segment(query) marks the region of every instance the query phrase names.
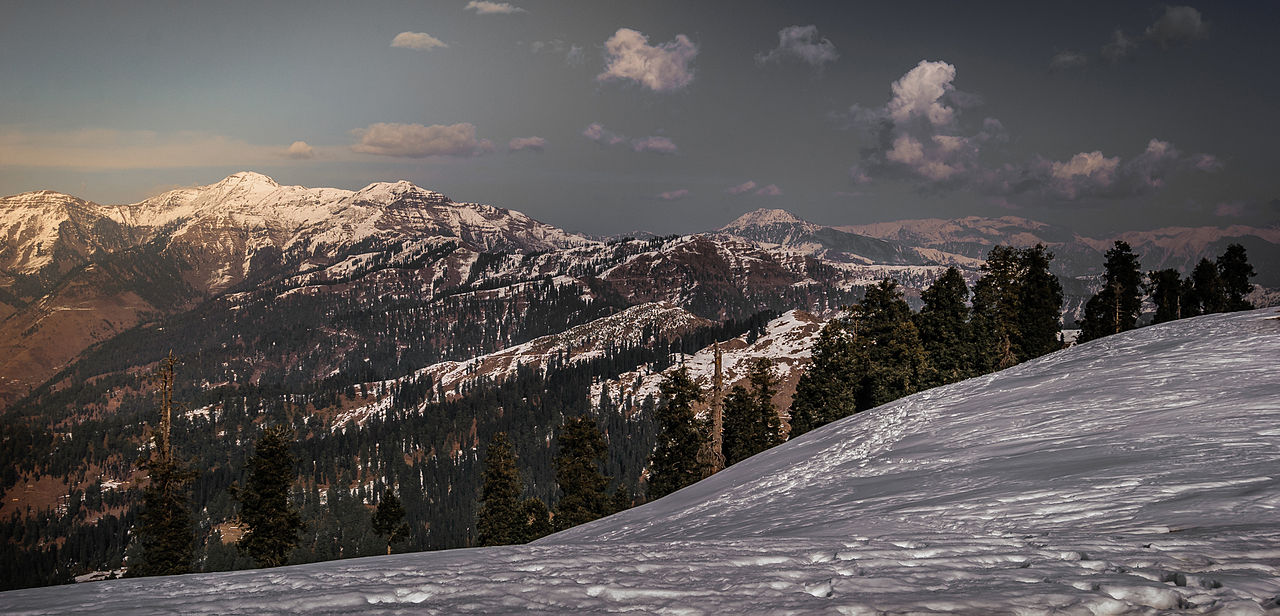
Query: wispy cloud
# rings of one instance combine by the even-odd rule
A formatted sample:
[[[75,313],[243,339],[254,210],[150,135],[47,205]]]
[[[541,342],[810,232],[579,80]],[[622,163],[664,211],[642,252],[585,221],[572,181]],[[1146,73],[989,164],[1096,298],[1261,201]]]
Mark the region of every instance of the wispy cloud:
[[[754,59],[761,64],[791,60],[806,63],[815,67],[821,67],[824,63],[836,61],[840,57],[835,46],[829,39],[820,37],[816,25],[793,25],[778,31],[779,42],[778,46],[767,52],[758,53]]]
[[[200,131],[157,132],[153,131],[125,131],[109,129],[83,129],[67,131],[35,131],[13,126],[0,128],[0,166],[61,168],[95,170],[152,169],[212,166],[231,166],[242,167],[283,163],[289,160],[307,158],[301,154],[320,155],[319,150],[304,143],[258,145],[236,138]],[[326,158],[335,153],[326,152]]]
[[[724,191],[732,195],[739,195],[751,191],[757,187],[756,181],[750,180],[728,188]]]
[[[1088,57],[1081,53],[1076,51],[1065,50],[1054,55],[1050,62],[1050,68],[1054,70],[1067,70],[1082,67],[1088,64]]]
[[[508,144],[508,150],[512,152],[527,150],[531,151],[540,152],[544,150],[546,143],[545,138],[534,136],[529,137],[521,137],[511,139]]]
[[[692,83],[694,72],[690,64],[698,52],[697,46],[685,35],[679,34],[672,41],[654,46],[648,44],[648,37],[640,32],[626,28],[621,28],[605,42],[607,60],[605,70],[596,77],[597,81],[633,81],[656,92],[667,92],[681,89]]]
[[[391,47],[419,50],[429,50],[435,48],[446,48],[449,46],[439,39],[427,33],[411,32],[406,31],[398,34],[394,37],[391,43]]]
[[[462,123],[451,125],[432,125],[388,123],[376,123],[367,127],[351,131],[359,141],[351,147],[354,152],[394,157],[423,158],[432,156],[469,157],[487,153],[493,150],[492,141],[477,138],[475,126],[469,123]]]
[[[677,190],[662,192],[657,195],[658,199],[666,201],[673,201],[682,199],[690,194],[690,191],[686,189],[677,189]]]
[[[631,139],[607,129],[601,123],[592,123],[583,130],[582,135],[592,141],[609,146],[614,146],[626,144],[635,152],[649,152],[661,154],[674,154],[678,152],[678,146],[670,139],[663,136],[652,136]]]
[[[1198,10],[1189,6],[1166,6],[1165,11],[1158,20],[1145,30],[1145,37],[1166,49],[1171,44],[1181,43],[1185,44],[1197,40],[1207,38],[1209,29],[1207,24]]]
[[[466,5],[464,10],[473,10],[479,15],[498,15],[520,13],[526,13],[529,11],[505,2],[496,2],[485,0],[472,0]]]

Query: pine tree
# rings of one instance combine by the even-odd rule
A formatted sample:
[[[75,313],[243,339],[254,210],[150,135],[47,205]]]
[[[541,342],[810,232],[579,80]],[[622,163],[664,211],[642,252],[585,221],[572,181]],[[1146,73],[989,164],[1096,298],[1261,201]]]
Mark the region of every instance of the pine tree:
[[[545,503],[539,498],[530,497],[521,502],[518,533],[516,543],[527,543],[553,533],[553,528],[550,513]]]
[[[974,353],[978,361],[977,372],[983,373],[1015,365],[1022,350],[1017,346],[1019,335],[1017,330],[1018,316],[1021,310],[1022,295],[1018,283],[1020,275],[1020,261],[1017,250],[1011,247],[997,245],[990,250],[981,269],[984,273],[975,285],[973,291],[972,309],[973,313],[972,326],[975,337]]]
[[[730,466],[756,453],[754,439],[756,430],[756,400],[745,387],[736,384],[725,398],[724,405],[724,453],[726,466]]]
[[[1195,310],[1195,314],[1210,314],[1222,312],[1226,309],[1228,299],[1217,267],[1208,258],[1202,258],[1193,270],[1191,277],[1193,287],[1192,300]]]
[[[505,432],[498,432],[490,439],[484,458],[484,468],[482,476],[481,503],[477,511],[477,542],[479,546],[492,546],[522,543],[525,535],[521,513],[522,507],[519,501],[522,489],[521,482],[512,445]]]
[[[1086,303],[1084,318],[1081,322],[1080,343],[1136,328],[1141,308],[1141,276],[1138,258],[1126,242],[1117,240],[1113,248],[1107,251],[1101,290]]]
[[[853,317],[856,327],[856,334],[853,340],[854,345],[865,352],[868,361],[857,394],[857,410],[867,410],[918,391],[927,367],[926,356],[908,306],[903,298],[902,292],[895,282],[887,278],[869,288]]]
[[[583,415],[566,419],[558,438],[559,449],[554,461],[556,480],[562,494],[553,518],[555,530],[563,530],[609,515],[608,498],[605,490],[610,480],[599,470],[607,455],[607,448],[604,438],[594,420],[590,416]]]
[[[183,467],[176,457],[171,443],[171,420],[174,407],[173,390],[177,360],[171,351],[162,362],[153,379],[157,382],[160,411],[159,427],[153,433],[153,450],[150,458],[141,462],[139,466],[148,472],[148,483],[143,492],[142,508],[139,515],[138,534],[141,547],[140,561],[129,566],[127,574],[131,577],[191,573],[195,544],[190,507],[190,487],[195,474]]]
[[[731,465],[772,447],[782,442],[780,421],[772,399],[776,392],[777,382],[772,370],[772,362],[767,358],[757,358],[749,364],[748,379],[752,386],[751,392],[740,385],[734,387],[725,402],[725,456],[727,465]]]
[[[853,344],[854,325],[847,314],[831,320],[825,324],[812,348],[810,364],[798,381],[790,412],[790,438],[794,438],[811,430],[857,412],[857,400],[859,383],[867,363],[866,354]]]
[[[1255,306],[1244,298],[1252,291],[1252,284],[1248,279],[1256,275],[1253,267],[1248,262],[1245,248],[1240,244],[1230,244],[1227,249],[1217,260],[1217,266],[1225,298],[1224,305],[1224,311],[1252,310]]]
[[[698,481],[705,476],[704,464],[699,460],[699,453],[706,436],[703,427],[694,414],[693,405],[702,401],[702,392],[690,378],[684,367],[668,374],[660,386],[660,402],[656,410],[655,417],[658,429],[657,445],[652,455],[648,489],[650,499],[657,499]]]
[[[240,518],[247,530],[238,543],[238,547],[251,557],[259,567],[273,567],[285,564],[290,553],[300,542],[299,532],[304,528],[299,512],[290,502],[291,488],[295,478],[295,459],[290,450],[293,439],[292,431],[283,426],[266,427],[249,462],[248,476],[244,487],[232,486],[232,494],[241,504]]]
[[[375,532],[386,539],[386,549],[388,556],[392,551],[392,544],[407,537],[410,529],[408,523],[404,521],[405,511],[399,499],[389,487],[385,492],[372,518],[372,527]]]
[[[778,389],[778,381],[773,369],[773,362],[769,358],[761,357],[751,362],[748,369],[748,379],[752,386],[759,433],[757,440],[760,452],[775,446],[785,441],[781,427],[781,423],[776,406],[773,401]]]
[[[923,307],[914,317],[921,341],[930,362],[922,383],[922,387],[932,387],[961,380],[977,374],[977,360],[975,356],[973,336],[969,321],[969,309],[965,302],[970,292],[958,268],[951,267],[922,293]]]
[[[1019,362],[1038,357],[1062,348],[1061,335],[1061,313],[1063,301],[1063,289],[1056,276],[1050,272],[1050,264],[1054,256],[1042,245],[1038,244],[1031,248],[1023,249],[1018,252],[1020,275],[1018,281],[1018,289],[1021,308],[1017,318],[1017,334],[1016,355]]]
[[[1151,300],[1156,308],[1153,320],[1153,324],[1171,321],[1182,318],[1183,285],[1179,272],[1173,268],[1148,272],[1148,290]]]

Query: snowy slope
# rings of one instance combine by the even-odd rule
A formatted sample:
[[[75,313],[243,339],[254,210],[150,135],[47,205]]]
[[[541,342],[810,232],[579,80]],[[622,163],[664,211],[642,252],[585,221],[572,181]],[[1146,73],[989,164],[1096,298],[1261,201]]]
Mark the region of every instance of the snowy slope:
[[[1180,321],[1095,341],[1005,371],[912,396],[820,429],[656,502],[522,546],[397,555],[276,569],[98,583],[0,593],[0,610],[17,614],[88,612],[173,613],[548,613],[626,611],[641,613],[802,613],[1128,614],[1179,613],[1260,614],[1280,602],[1280,368],[1280,321],[1272,309]]]

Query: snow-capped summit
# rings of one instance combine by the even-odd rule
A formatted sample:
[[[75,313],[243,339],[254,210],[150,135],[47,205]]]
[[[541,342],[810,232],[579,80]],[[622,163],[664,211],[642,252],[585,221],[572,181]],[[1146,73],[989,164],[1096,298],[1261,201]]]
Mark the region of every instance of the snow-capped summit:
[[[749,229],[747,228],[775,225],[799,226],[809,228],[814,228],[818,226],[801,219],[787,210],[761,208],[742,215],[721,229],[723,231]]]

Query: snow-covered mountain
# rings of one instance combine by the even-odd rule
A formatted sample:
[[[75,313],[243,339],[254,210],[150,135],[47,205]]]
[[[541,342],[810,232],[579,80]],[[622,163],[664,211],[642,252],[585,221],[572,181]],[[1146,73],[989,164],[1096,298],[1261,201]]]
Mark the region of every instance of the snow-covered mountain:
[[[5,611],[19,614],[104,613],[513,613],[899,613],[1260,614],[1280,606],[1280,452],[1280,371],[1270,349],[1280,348],[1280,320],[1273,309],[1181,320],[1092,341],[997,373],[919,393],[806,434],[661,500],[521,546],[407,554],[272,569],[107,582],[0,593]]]
[[[759,209],[743,215],[717,231],[718,234],[760,244],[764,246],[782,248],[840,263],[898,265],[911,264],[915,265],[962,264],[976,267],[979,263],[971,259],[964,259],[934,251],[924,253],[907,244],[892,242],[832,227],[826,227],[802,220],[791,213],[780,209]]]

